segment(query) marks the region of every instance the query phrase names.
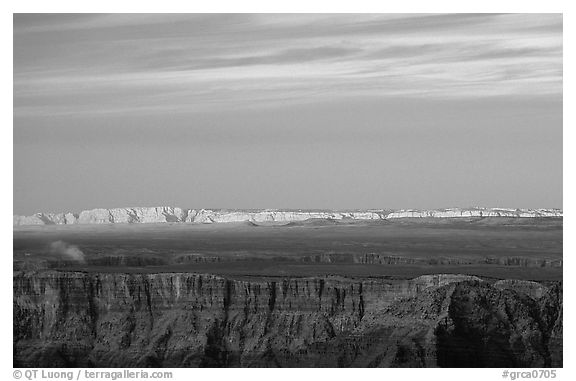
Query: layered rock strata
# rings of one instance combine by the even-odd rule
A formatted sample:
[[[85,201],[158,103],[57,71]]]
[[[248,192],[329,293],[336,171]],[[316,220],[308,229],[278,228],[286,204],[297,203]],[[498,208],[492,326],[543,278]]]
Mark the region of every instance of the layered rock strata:
[[[15,272],[13,277],[14,297],[13,305],[14,367],[248,367],[252,366],[315,367],[415,366],[436,367],[562,367],[562,283],[539,284],[533,282],[503,281],[492,284],[471,276],[459,275],[428,275],[409,280],[353,279],[340,277],[245,280],[238,280],[209,275],[182,273],[145,274],[120,274],[43,271],[39,272]]]

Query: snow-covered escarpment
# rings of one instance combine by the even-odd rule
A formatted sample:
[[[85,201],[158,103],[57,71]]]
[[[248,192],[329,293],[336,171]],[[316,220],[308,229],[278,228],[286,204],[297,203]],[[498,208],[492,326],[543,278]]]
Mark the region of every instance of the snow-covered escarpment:
[[[15,225],[78,224],[98,224],[121,223],[150,223],[173,222],[180,222],[185,221],[188,211],[172,207],[136,207],[132,208],[95,209],[83,211],[79,213],[37,213],[31,216],[13,216],[13,223]]]
[[[143,207],[135,208],[97,209],[83,211],[78,214],[66,213],[38,213],[32,216],[13,216],[13,225],[80,224],[138,223],[184,222],[189,223],[227,223],[231,222],[284,223],[296,221],[304,221],[310,219],[323,219],[340,220],[344,219],[367,220],[379,220],[385,218],[386,214],[382,211],[335,211],[289,210],[239,210],[183,209],[175,207]]]
[[[384,218],[385,215],[380,211],[345,212],[331,211],[313,211],[301,210],[297,211],[281,210],[240,211],[230,210],[210,210],[202,209],[198,211],[190,210],[185,222],[210,223],[243,222],[249,221],[254,222],[283,222],[304,221],[310,219],[326,219],[339,220],[343,219],[370,220],[378,220]]]
[[[135,223],[164,223],[169,222],[192,223],[218,223],[241,222],[270,223],[284,223],[302,221],[313,219],[342,220],[346,219],[355,220],[377,220],[401,218],[448,218],[471,217],[510,217],[514,218],[547,217],[563,217],[562,209],[517,209],[495,208],[458,208],[427,210],[415,210],[411,209],[391,211],[381,210],[347,211],[313,210],[278,210],[274,209],[254,210],[238,210],[184,209],[176,207],[132,207],[128,208],[98,209],[87,210],[77,213],[37,213],[31,216],[13,216],[13,226],[30,225],[41,225]]]
[[[417,210],[411,209],[394,211],[385,218],[446,218],[469,217],[544,217],[562,217],[562,210],[558,209],[521,209],[499,208],[448,208],[450,209],[427,210]]]

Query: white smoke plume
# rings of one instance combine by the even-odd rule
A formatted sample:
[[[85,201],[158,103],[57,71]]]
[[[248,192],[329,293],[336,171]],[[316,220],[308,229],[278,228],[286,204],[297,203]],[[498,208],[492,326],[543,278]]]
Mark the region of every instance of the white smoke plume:
[[[55,241],[50,244],[50,251],[52,254],[56,254],[75,261],[81,262],[85,262],[85,257],[83,252],[75,245],[69,244],[63,241],[59,240],[60,241]]]

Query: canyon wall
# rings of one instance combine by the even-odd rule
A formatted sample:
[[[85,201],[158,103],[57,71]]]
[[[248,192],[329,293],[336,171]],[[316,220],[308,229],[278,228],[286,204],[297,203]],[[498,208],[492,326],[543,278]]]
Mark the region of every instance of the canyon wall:
[[[125,274],[42,271],[38,272],[13,272],[14,367],[163,367],[240,366],[329,367],[390,366],[555,367],[562,366],[562,284],[514,281],[486,282],[475,277],[462,275],[427,275],[410,280],[356,279],[338,277],[244,280],[189,273]]]

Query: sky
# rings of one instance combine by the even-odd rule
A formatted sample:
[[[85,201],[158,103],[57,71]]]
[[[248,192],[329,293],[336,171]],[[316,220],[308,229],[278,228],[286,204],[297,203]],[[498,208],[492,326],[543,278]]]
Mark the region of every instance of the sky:
[[[485,206],[525,208],[562,208],[562,14],[15,14],[14,19],[14,130],[14,213],[57,212],[101,208],[169,205],[194,208],[250,208],[383,209]]]

